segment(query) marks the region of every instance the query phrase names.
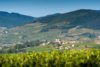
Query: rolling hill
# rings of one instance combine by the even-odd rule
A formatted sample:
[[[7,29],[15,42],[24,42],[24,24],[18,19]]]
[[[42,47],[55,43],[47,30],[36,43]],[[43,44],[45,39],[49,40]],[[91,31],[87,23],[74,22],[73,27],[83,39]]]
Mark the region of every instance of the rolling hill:
[[[62,14],[57,13],[59,14],[50,15],[43,17],[42,17],[36,20],[43,23],[46,23],[50,24],[51,22],[51,26],[53,24],[54,25],[56,23],[64,23],[62,22],[66,23],[66,26],[69,25],[73,27],[74,25],[74,27],[77,26],[81,26],[87,28],[96,29],[100,29],[100,11],[98,10],[83,9],[82,9],[78,10],[66,13]]]
[[[26,24],[32,22],[34,22],[32,21],[36,18],[29,16],[24,15],[17,13],[10,13],[2,11],[0,11],[0,27],[14,27]]]
[[[100,37],[100,11],[98,10],[97,10],[82,9],[78,10],[66,13],[61,14],[59,13],[55,14],[42,17],[37,18],[36,17],[34,22],[34,19],[35,18],[27,16],[13,13],[5,13],[5,11],[3,16],[3,12],[1,12],[0,17],[1,20],[6,22],[4,23],[0,21],[0,26],[4,26],[9,27],[9,26],[12,28],[6,29],[1,27],[0,30],[0,45],[5,44],[12,44],[23,43],[27,41],[42,40],[53,40],[57,38],[62,39],[74,40],[85,39],[83,38],[88,39],[94,39],[98,37],[99,35]],[[2,20],[5,19],[7,20]],[[2,15],[2,19],[1,17]],[[12,26],[13,24],[13,28]],[[7,22],[8,21],[10,22]]]

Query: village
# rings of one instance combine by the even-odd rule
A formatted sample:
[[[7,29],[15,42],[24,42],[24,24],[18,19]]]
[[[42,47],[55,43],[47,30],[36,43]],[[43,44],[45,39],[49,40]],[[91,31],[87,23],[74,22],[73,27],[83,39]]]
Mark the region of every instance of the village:
[[[41,45],[42,46],[53,45],[55,49],[61,49],[59,50],[64,49],[70,49],[75,47],[78,42],[79,44],[79,41],[74,41],[72,40],[68,41],[57,39],[53,40],[55,41],[49,41],[49,42],[45,40],[43,42]]]
[[[40,43],[41,46],[53,45],[53,48],[62,50],[63,49],[67,50],[77,48],[78,47],[79,48],[81,47],[79,46],[83,46],[81,48],[94,48],[92,47],[96,45],[100,46],[100,39],[98,38],[94,40],[83,40],[85,41],[77,40],[64,40],[56,39],[53,41],[51,41],[43,40],[41,45]],[[95,45],[90,45],[93,43]],[[86,44],[85,45],[81,45],[82,44]]]

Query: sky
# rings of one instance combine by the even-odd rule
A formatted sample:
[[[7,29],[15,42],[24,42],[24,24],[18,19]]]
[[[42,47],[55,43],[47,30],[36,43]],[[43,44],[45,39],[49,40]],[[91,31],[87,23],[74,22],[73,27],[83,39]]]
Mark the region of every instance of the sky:
[[[0,11],[6,11],[11,13],[12,12],[18,13],[31,16],[35,17],[39,17],[52,14],[59,13],[64,13],[80,9],[88,9],[99,10],[100,9],[99,5],[100,7],[100,0],[0,0]]]

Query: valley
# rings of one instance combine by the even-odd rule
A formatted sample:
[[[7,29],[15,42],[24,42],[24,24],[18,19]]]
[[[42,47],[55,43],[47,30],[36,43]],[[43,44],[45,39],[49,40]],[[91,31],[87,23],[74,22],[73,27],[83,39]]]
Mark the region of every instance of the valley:
[[[14,49],[16,48],[13,46],[20,45],[18,46],[25,45],[20,50],[26,51],[29,48],[34,47],[32,48],[37,47],[35,48],[40,47],[40,48],[42,47],[41,44],[43,43],[48,45],[47,43],[49,42],[51,45],[48,46],[51,50],[53,46],[54,49],[60,49],[60,47],[64,47],[64,48],[61,49],[65,49],[65,47],[65,45],[67,50],[68,47],[73,45],[73,43],[69,45],[70,44],[66,42],[74,41],[75,42],[79,42],[74,44],[76,46],[72,49],[81,48],[79,47],[84,48],[100,48],[100,30],[98,24],[99,26],[99,17],[100,12],[99,12],[95,10],[91,10],[82,9],[74,11],[68,13],[60,14],[55,14],[42,17],[36,18],[31,17],[29,16],[22,15],[14,13],[9,14],[11,13],[0,12],[0,16],[6,19],[7,18],[11,16],[11,17],[19,19],[16,23],[17,23],[17,25],[13,25],[11,21],[7,21],[12,24],[6,26],[7,23],[5,21],[4,23],[0,22],[2,24],[0,28],[0,48],[3,49],[12,49],[12,48],[9,47],[14,47],[13,49]],[[58,40],[65,43],[64,46],[61,42],[59,47],[56,47],[58,46],[56,42],[56,46],[51,44],[54,42],[54,44],[56,40]],[[33,46],[32,43],[38,42],[39,41],[38,45]],[[31,47],[27,46],[26,42],[30,43]],[[23,21],[18,21],[21,19]],[[22,17],[23,18],[18,18],[18,17]],[[81,45],[81,44],[85,44],[86,45]],[[97,18],[97,19],[94,18],[98,17]],[[23,23],[25,21],[27,22]],[[45,41],[47,42],[42,42]],[[93,43],[94,45],[91,44]],[[24,48],[25,50],[22,49]],[[33,18],[33,20],[31,19]],[[87,19],[88,17],[88,21]],[[98,22],[97,20],[98,18]],[[29,20],[27,21],[25,20]],[[4,48],[5,47],[7,48]]]

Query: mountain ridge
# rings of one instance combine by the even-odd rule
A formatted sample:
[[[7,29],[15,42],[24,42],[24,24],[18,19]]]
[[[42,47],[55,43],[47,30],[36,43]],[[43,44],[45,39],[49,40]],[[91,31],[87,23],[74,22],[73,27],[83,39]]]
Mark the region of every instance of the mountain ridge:
[[[99,24],[100,20],[100,11],[99,10],[85,9],[80,9],[78,10],[77,10],[65,13],[57,13],[41,17],[36,18],[34,17],[29,16],[20,14],[18,13],[12,13],[1,11],[0,12],[0,26],[3,27],[1,26],[8,27],[13,27],[22,25],[27,24],[34,23],[35,22],[39,22],[54,25],[52,24],[58,23],[65,22],[65,23],[75,27],[78,26],[76,25],[88,28],[96,29],[100,29],[100,22]]]
[[[18,25],[15,27],[7,29],[3,28],[4,29],[0,28],[0,41],[1,45],[4,44],[14,44],[25,43],[27,41],[45,40],[64,39],[72,40],[85,39],[94,39],[99,37],[100,33],[100,24],[99,26],[100,18],[100,12],[98,11],[92,10],[94,11],[88,10],[76,10],[78,11],[69,12],[71,13],[57,14],[59,13],[51,15],[50,15],[43,17],[36,18],[33,20],[32,18],[32,22],[28,22],[23,24],[23,25],[20,26]]]
[[[42,17],[36,20],[39,22],[46,23],[50,23],[63,22],[67,22],[65,23],[69,22],[69,24],[75,26],[80,25],[87,28],[98,29],[100,29],[99,25],[100,27],[100,22],[99,24],[100,20],[100,11],[98,10],[82,9],[78,10],[66,13],[60,14],[56,14],[50,15],[43,17]]]
[[[0,26],[3,27],[14,27],[26,24],[31,22],[36,18],[29,16],[24,15],[17,13],[12,13],[1,11],[0,12]]]

